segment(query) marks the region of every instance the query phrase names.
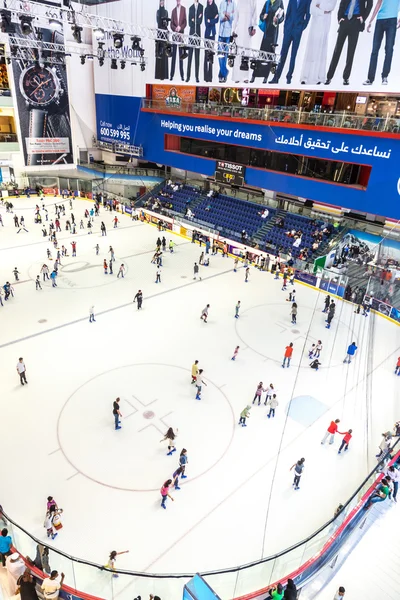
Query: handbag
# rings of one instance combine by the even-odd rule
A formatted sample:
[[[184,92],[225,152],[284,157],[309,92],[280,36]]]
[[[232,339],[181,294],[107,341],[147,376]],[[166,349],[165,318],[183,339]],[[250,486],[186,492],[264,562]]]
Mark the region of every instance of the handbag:
[[[260,30],[264,33],[265,33],[266,29],[266,21],[260,19],[259,22],[258,26]]]

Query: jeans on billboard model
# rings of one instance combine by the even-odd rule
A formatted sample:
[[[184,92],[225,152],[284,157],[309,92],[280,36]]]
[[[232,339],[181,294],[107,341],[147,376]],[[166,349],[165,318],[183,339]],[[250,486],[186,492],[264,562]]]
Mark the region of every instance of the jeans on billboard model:
[[[226,44],[230,43],[232,32],[232,26],[235,18],[236,6],[235,0],[222,0],[220,4],[219,13],[219,42]],[[227,66],[227,55],[221,52],[218,56],[219,64],[220,67],[218,76],[220,84],[228,81],[229,70]]]
[[[215,0],[206,0],[207,4],[204,13],[204,20],[205,26],[204,35],[205,39],[215,40],[216,34],[216,25],[219,20],[219,12]],[[205,51],[204,62],[204,81],[211,83],[213,80],[213,70],[214,54],[210,51]]]
[[[274,53],[277,43],[279,31],[279,25],[284,21],[284,9],[283,0],[276,0],[272,5],[270,0],[265,1],[263,8],[259,17],[259,27],[263,32],[263,36],[260,48],[261,51],[270,52]],[[271,70],[271,63],[269,62],[256,61],[257,65],[253,72],[250,83],[253,83],[257,77],[263,77],[263,84],[266,84]]]
[[[291,53],[289,69],[286,75],[286,81],[289,85],[292,79],[298,50],[304,30],[306,29],[310,19],[310,8],[311,0],[289,0],[284,25],[284,32],[282,46],[280,52],[280,60],[275,75],[270,83],[278,84],[291,46]]]
[[[17,60],[12,60],[15,84],[15,91],[18,108],[24,158],[26,166],[47,166],[73,163],[70,116],[67,79],[65,67],[46,60],[45,50],[42,55],[43,62],[38,62],[30,49],[18,48]],[[62,31],[48,28],[40,28],[41,35],[44,42],[59,44],[64,44],[64,36]],[[18,38],[26,39],[19,26],[15,26],[15,32],[10,35],[10,42],[18,47]]]

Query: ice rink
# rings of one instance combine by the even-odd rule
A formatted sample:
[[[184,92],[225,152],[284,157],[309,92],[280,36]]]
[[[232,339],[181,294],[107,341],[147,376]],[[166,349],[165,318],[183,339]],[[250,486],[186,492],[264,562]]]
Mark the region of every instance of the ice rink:
[[[2,490],[1,505],[16,522],[47,543],[43,522],[47,495],[52,495],[64,510],[62,530],[52,545],[72,555],[104,565],[111,550],[130,550],[116,561],[119,568],[156,573],[191,573],[239,565],[271,555],[305,538],[331,517],[338,504],[345,501],[373,467],[381,436],[399,417],[399,380],[393,373],[400,345],[399,328],[382,317],[355,315],[353,306],[339,301],[331,330],[325,329],[324,294],[297,283],[298,325],[291,325],[288,292],[281,291],[282,281],[251,267],[249,284],[244,282],[244,269],[233,272],[233,259],[211,256],[209,268],[200,267],[201,281],[193,281],[193,263],[199,259],[200,247],[166,231],[165,236],[176,243],[175,252],[163,254],[162,283],[155,285],[155,266],[150,263],[159,233],[156,228],[121,215],[118,229],[112,229],[113,214],[104,211],[96,218],[93,235],[78,229],[76,237],[65,231],[65,220],[70,216],[69,202],[58,241],[68,247],[69,257],[62,260],[56,289],[48,281],[36,292],[34,281],[43,263],[50,265],[45,250],[53,247],[33,222],[35,199],[22,199],[14,202],[17,216],[24,215],[28,233],[15,229],[12,216],[0,207],[5,227],[0,227],[1,283],[12,281],[14,266],[20,271],[20,282],[14,284],[15,294],[1,309],[1,338]],[[268,419],[266,406],[253,406],[247,428],[238,427],[239,412],[252,402],[258,382],[274,383],[279,403],[275,418]],[[188,451],[187,477],[164,511],[160,506],[160,487],[178,465],[179,452],[184,446]],[[349,452],[337,455],[341,435],[332,446],[319,443],[331,419],[340,418],[339,431],[354,430]],[[189,370],[197,358],[206,382],[201,401],[196,401]],[[323,344],[320,371],[310,370],[307,348],[320,338]],[[168,426],[180,429],[173,457],[166,456],[166,444],[160,442]],[[302,456],[306,459],[300,490],[293,491],[291,466]],[[115,432],[111,405],[117,396],[121,397],[122,429]],[[104,275],[102,265],[111,244],[115,251],[114,275]],[[26,362],[28,385],[21,387],[15,366],[20,355]],[[295,345],[291,368],[281,369],[284,347],[291,341]],[[73,208],[77,224],[92,203],[74,199]],[[343,365],[346,348],[354,340],[359,352],[351,365]],[[139,312],[132,300],[139,287],[143,292],[143,309]],[[209,303],[209,323],[200,321],[200,312]],[[120,263],[128,268],[124,279],[116,279]],[[54,199],[46,199],[50,218],[54,219]],[[96,323],[89,323],[89,307],[95,305]],[[77,240],[77,257],[72,259],[70,241]],[[237,361],[230,361],[235,345],[241,345]],[[236,300],[241,300],[240,319],[234,318]],[[100,236],[100,220],[106,223],[108,236]],[[95,243],[100,243],[100,255],[95,256]]]

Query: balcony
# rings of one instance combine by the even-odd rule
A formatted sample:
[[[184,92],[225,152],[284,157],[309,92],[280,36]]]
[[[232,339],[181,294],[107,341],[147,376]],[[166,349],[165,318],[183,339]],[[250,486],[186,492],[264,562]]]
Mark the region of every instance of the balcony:
[[[277,123],[319,127],[367,131],[379,133],[383,132],[400,135],[400,118],[386,117],[360,116],[350,113],[343,112],[339,113],[325,113],[307,112],[281,107],[252,108],[237,106],[217,104],[185,103],[169,107],[164,101],[157,101],[149,99],[143,99],[142,110],[166,113],[192,114],[197,116],[218,117],[228,119],[236,119],[269,123],[270,124]]]
[[[8,133],[0,133],[0,153],[4,153],[19,152],[20,148],[19,142],[16,134]]]

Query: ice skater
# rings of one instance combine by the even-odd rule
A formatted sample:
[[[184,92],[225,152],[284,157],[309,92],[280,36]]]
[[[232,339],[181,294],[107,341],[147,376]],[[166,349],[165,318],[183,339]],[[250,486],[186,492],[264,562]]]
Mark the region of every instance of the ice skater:
[[[347,363],[350,364],[352,359],[354,357],[357,350],[358,349],[354,341],[348,346],[347,353],[344,360],[343,359],[343,363]]]
[[[308,352],[308,358],[311,359],[313,358],[316,346],[317,345],[313,343],[310,348]]]
[[[142,308],[143,294],[141,290],[138,290],[133,300],[133,302],[137,302],[137,308],[138,310]]]
[[[96,255],[100,255],[99,254],[100,247],[98,243],[97,243],[95,247],[95,251]]]
[[[160,490],[160,492],[162,499],[161,503],[161,507],[165,509],[167,508],[165,503],[166,503],[167,498],[168,498],[173,501],[174,501],[174,499],[169,493],[170,488],[172,483],[172,479],[169,479],[165,481]]]
[[[184,447],[181,451],[179,459],[179,463],[182,470],[181,478],[183,479],[187,478],[187,475],[185,475],[186,467],[186,466],[188,463],[187,451]]]
[[[251,405],[247,405],[245,409],[244,408],[240,414],[240,415],[239,423],[237,423],[243,427],[245,427],[247,426],[246,421],[246,419],[250,417],[250,415]]]
[[[199,265],[202,265],[204,261],[204,252],[201,252],[199,259]]]
[[[36,287],[36,290],[42,290],[42,288],[40,280],[40,276],[38,275],[37,275],[35,283]]]
[[[125,268],[124,264],[121,264],[119,268],[118,275],[117,273],[117,278],[119,278],[121,276],[123,279],[124,277]]]
[[[72,251],[72,257],[76,257],[76,246],[77,244],[74,240],[72,243],[71,241]]]
[[[234,272],[237,272],[239,259],[238,259],[237,255],[234,260]]]
[[[13,271],[14,276],[15,280],[15,281],[19,281],[19,277],[20,273],[17,268],[16,266]]]
[[[194,277],[193,275],[193,280],[197,280],[197,277],[199,273],[199,266],[195,261],[193,269]]]
[[[57,287],[56,279],[57,277],[57,271],[55,270],[54,269],[50,275],[50,278],[52,283],[52,287]]]
[[[323,437],[321,441],[321,445],[324,445],[326,440],[330,437],[329,443],[330,445],[334,443],[335,434],[338,433],[343,435],[343,433],[339,432],[338,429],[338,423],[340,423],[340,419],[335,419],[335,420],[331,422]]]
[[[195,398],[197,400],[201,400],[201,395],[203,383],[206,387],[207,385],[205,381],[204,381],[202,376],[203,370],[204,369],[199,369],[199,371],[196,380],[196,388],[197,390]]]
[[[257,387],[256,390],[253,400],[252,404],[254,404],[258,399],[258,406],[260,406],[261,402],[261,398],[262,392],[266,391],[267,390],[263,388],[263,382],[260,382]]]
[[[112,276],[113,272],[113,263],[111,258],[109,261],[109,274],[111,274]]]
[[[161,270],[158,268],[157,267],[156,274],[156,278],[155,283],[158,284],[156,283],[161,283]]]
[[[268,418],[273,417],[275,417],[275,410],[279,403],[275,394],[274,393],[268,402],[269,407],[270,405],[270,409],[268,414]]]
[[[349,444],[352,437],[352,429],[347,430],[349,431],[343,433],[344,436],[338,451],[338,454],[341,454],[341,450],[342,451],[344,447],[345,452],[346,451],[348,450]]]
[[[193,384],[196,382],[199,371],[199,369],[198,365],[199,361],[197,360],[196,359],[193,365],[192,364],[191,373],[191,377],[192,379],[191,384]]]
[[[247,283],[249,280],[249,274],[250,270],[248,266],[245,271],[245,282]]]
[[[94,312],[94,306],[92,305],[89,310],[89,322],[96,322]]]
[[[179,476],[181,476],[183,472],[184,472],[183,467],[179,466],[174,472],[172,476],[173,480],[174,489],[176,490],[180,490],[181,489],[179,486]]]
[[[26,367],[22,357],[20,357],[17,364],[16,369],[19,376],[21,385],[24,385],[28,383],[26,379]]]
[[[322,363],[319,362],[318,359],[315,358],[310,364],[310,367],[315,370],[318,371],[319,367]]]
[[[118,397],[113,403],[113,410],[114,422],[115,430],[117,430],[121,429],[121,423],[120,419],[122,418],[122,415],[120,411],[120,398]]]
[[[296,290],[293,290],[289,292],[289,296],[288,300],[289,302],[293,302],[293,303],[295,302],[296,294]]]
[[[265,407],[266,406],[268,402],[272,397],[272,396],[275,392],[274,384],[270,383],[266,390],[266,395],[264,403]]]
[[[110,245],[108,253],[109,252],[111,257],[111,261],[115,262],[115,254],[114,250],[112,246],[111,247]]]
[[[293,343],[291,342],[285,349],[284,357],[282,365],[282,368],[285,368],[287,361],[287,368],[289,368],[293,352]]]
[[[291,312],[291,319],[292,324],[296,324],[297,322],[297,303],[294,302],[292,305]]]
[[[235,361],[238,354],[240,346],[236,346],[232,357],[231,360]]]
[[[287,272],[288,271],[284,270],[283,277],[282,291],[286,291],[287,287]]]
[[[172,455],[176,450],[176,448],[173,442],[177,436],[178,430],[176,430],[176,434],[174,431],[172,427],[169,427],[165,435],[160,442],[160,443],[166,441],[167,443],[168,451],[167,456],[172,456]]]
[[[400,376],[400,357],[398,357],[397,362],[395,368],[394,374]]]
[[[241,304],[240,300],[239,300],[236,305],[235,308],[235,318],[238,319],[239,317],[239,312]]]
[[[106,565],[104,565],[105,567],[106,568],[112,571],[115,571],[115,565],[116,557],[123,554],[128,553],[129,553],[129,549],[125,551],[117,552],[118,551],[113,551],[110,553],[108,561]],[[116,573],[113,573],[112,577],[117,578],[120,576]]]
[[[322,312],[326,313],[328,310],[331,302],[330,295],[328,295],[325,297],[324,304],[324,308]]]
[[[295,474],[293,484],[295,490],[301,489],[299,488],[300,480],[304,470],[304,466],[305,458],[300,458],[290,469],[290,471],[295,468]]]
[[[322,350],[322,343],[319,339],[315,347],[314,354],[314,358],[319,358]]]
[[[175,244],[172,240],[170,240],[169,245],[169,249],[170,253],[173,253],[174,252],[174,248]]]
[[[104,259],[103,264],[104,274],[107,275],[108,273],[108,266],[107,261],[108,260]]]
[[[200,319],[204,321],[204,323],[207,323],[208,315],[208,313],[210,305],[208,303],[205,308],[203,310],[201,314],[201,315]]]

